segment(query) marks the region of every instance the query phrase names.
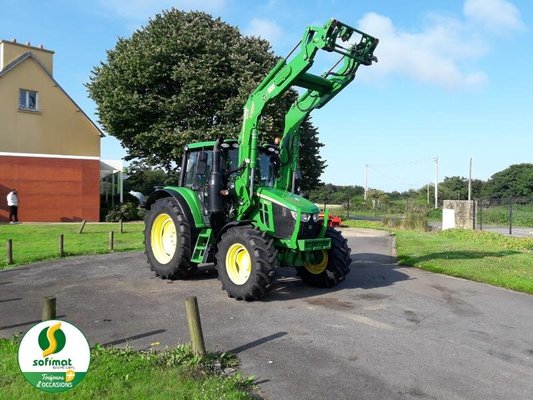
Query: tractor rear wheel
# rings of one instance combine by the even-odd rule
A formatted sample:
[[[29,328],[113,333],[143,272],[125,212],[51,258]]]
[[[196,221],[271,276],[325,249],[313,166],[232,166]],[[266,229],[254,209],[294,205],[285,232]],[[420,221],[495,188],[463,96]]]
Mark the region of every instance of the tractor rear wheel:
[[[145,251],[148,263],[157,275],[164,279],[186,278],[193,273],[197,265],[191,262],[191,225],[176,202],[171,198],[166,198],[158,199],[152,206],[146,217],[144,236]]]
[[[297,272],[304,282],[312,286],[325,288],[334,286],[343,281],[345,277],[350,271],[349,266],[351,262],[350,254],[351,250],[347,245],[347,242],[340,232],[332,228],[327,228],[326,237],[331,238],[331,248],[326,251],[322,251],[318,254],[316,254],[315,261],[306,263],[301,267],[297,267]]]
[[[230,297],[240,300],[257,300],[264,296],[272,286],[277,266],[277,252],[273,245],[273,240],[264,233],[250,227],[233,227],[223,234],[217,246],[216,263],[219,279],[222,283],[222,289],[226,291]]]

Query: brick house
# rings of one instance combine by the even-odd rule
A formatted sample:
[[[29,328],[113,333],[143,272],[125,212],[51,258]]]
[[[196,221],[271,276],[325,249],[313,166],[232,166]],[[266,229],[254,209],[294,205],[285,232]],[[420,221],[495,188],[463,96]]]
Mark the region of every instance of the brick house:
[[[22,222],[82,221],[98,221],[100,208],[100,138],[104,135],[99,129],[62,88],[53,76],[53,51],[13,41],[0,40],[0,221],[7,221],[8,213],[5,197],[11,188],[17,188],[20,197],[19,218]]]

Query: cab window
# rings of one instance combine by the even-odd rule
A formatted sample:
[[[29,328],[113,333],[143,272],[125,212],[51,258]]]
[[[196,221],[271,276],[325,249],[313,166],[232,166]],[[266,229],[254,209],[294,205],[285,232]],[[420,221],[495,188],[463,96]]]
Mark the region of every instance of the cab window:
[[[212,151],[199,150],[186,153],[187,161],[185,182],[185,186],[193,189],[205,186],[208,182],[212,167],[213,157]]]

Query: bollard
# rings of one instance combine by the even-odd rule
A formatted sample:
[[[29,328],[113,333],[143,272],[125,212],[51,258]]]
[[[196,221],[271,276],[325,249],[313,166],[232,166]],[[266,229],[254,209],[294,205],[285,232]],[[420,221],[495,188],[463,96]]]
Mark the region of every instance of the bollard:
[[[7,264],[10,265],[14,263],[13,258],[13,250],[12,239],[8,239],[7,242]]]
[[[109,233],[109,250],[112,251],[114,250],[114,233],[115,232],[111,231]]]
[[[86,220],[83,220],[78,233],[81,234],[82,234],[83,231],[86,223]]]
[[[191,339],[192,345],[192,350],[194,354],[202,356],[206,354],[205,346],[204,341],[200,318],[198,305],[196,296],[186,297],[186,312],[188,323],[189,331]]]
[[[481,201],[481,205],[479,209],[479,229],[482,230],[483,230],[483,201]]]
[[[64,257],[64,236],[62,233],[59,237],[59,257]]]
[[[123,221],[121,218],[119,221],[119,229],[120,227],[119,231],[121,235],[122,234],[124,233],[123,226]]]
[[[509,200],[509,235],[512,235],[512,201],[512,197],[510,197]]]
[[[56,318],[56,298],[53,296],[45,296],[44,299],[42,311],[42,321],[52,320]]]

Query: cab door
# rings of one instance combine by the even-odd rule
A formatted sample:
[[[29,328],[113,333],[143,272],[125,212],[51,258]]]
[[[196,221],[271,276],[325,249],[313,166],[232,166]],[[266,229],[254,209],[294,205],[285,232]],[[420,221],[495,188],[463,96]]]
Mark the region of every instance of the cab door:
[[[211,150],[201,149],[195,150],[197,149],[186,152],[185,173],[183,182],[183,186],[188,187],[196,193],[202,206],[202,212],[205,218],[210,213],[209,207],[209,194],[208,185],[213,163],[213,153]]]

